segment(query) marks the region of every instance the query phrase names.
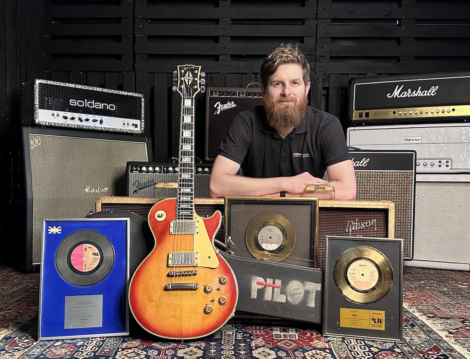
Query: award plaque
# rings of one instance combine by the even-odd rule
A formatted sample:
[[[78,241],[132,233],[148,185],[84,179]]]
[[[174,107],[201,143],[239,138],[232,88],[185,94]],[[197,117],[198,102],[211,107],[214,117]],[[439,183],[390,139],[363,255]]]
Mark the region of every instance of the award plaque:
[[[402,314],[403,302],[402,298],[403,254],[403,241],[399,239],[393,239],[339,236],[326,236],[326,261],[323,316],[323,335],[349,336],[396,341],[402,341]]]
[[[47,340],[63,338],[75,338],[99,336],[128,335],[129,331],[127,296],[128,276],[129,278],[128,259],[129,218],[108,219],[89,219],[44,219],[43,224],[43,234],[40,289],[39,322],[39,340]]]

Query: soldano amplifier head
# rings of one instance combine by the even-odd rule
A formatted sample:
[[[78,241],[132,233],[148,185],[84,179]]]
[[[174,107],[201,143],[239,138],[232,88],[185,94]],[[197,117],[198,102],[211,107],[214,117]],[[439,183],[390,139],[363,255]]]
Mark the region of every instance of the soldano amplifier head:
[[[223,141],[234,118],[240,112],[246,110],[251,110],[255,107],[264,104],[259,88],[239,88],[217,87],[207,88],[206,95],[206,128],[205,151],[205,161],[214,161],[219,152],[219,148],[222,141]]]
[[[386,76],[351,79],[349,90],[349,120],[354,125],[405,123],[454,122],[466,120],[470,114],[470,94],[468,90],[470,83],[470,72],[461,73],[423,74],[403,76]]]
[[[163,199],[163,197],[159,198],[133,197],[111,196],[104,196],[96,199],[95,204],[95,212],[106,211],[113,211],[117,210],[124,211],[129,211],[138,214],[147,220],[149,212],[153,205]],[[196,213],[202,217],[209,217],[213,215],[215,211],[219,210],[222,214],[224,210],[224,199],[222,198],[215,199],[209,198],[195,198],[194,200]],[[223,242],[224,240],[224,220],[215,238]]]
[[[94,130],[140,134],[144,133],[144,99],[142,94],[60,82],[37,79],[23,84],[21,104],[21,118],[23,126],[40,125],[40,126],[65,127]]]
[[[178,163],[161,163],[139,162],[128,162],[126,171],[127,181],[127,195],[134,197],[177,197],[178,173]],[[195,197],[210,198],[209,189],[210,176],[213,163],[196,163],[194,171],[194,191]]]

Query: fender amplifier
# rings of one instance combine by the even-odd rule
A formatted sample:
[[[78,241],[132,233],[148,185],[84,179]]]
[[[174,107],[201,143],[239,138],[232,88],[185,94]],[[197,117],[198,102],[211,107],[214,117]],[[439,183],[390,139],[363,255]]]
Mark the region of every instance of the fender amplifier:
[[[205,161],[214,161],[219,152],[219,148],[221,143],[225,138],[231,123],[236,115],[242,111],[247,110],[251,110],[255,107],[264,103],[259,88],[235,88],[213,87],[206,90],[206,127],[205,150]]]
[[[149,161],[150,145],[146,137],[121,134],[51,128],[23,127],[15,129],[6,135],[3,142],[4,157],[8,161],[2,169],[2,208],[4,221],[9,224],[2,235],[2,253],[5,263],[24,272],[39,270],[41,256],[42,222],[44,218],[84,218],[94,207],[96,198],[103,195],[126,195],[125,170],[127,161]],[[20,221],[21,225],[12,225]]]
[[[127,195],[134,197],[177,197],[178,173],[178,163],[160,163],[138,162],[128,162],[126,171],[127,181]],[[195,197],[206,198],[210,198],[209,189],[210,176],[213,163],[195,163],[194,190]]]
[[[43,126],[64,127],[139,134],[144,133],[144,99],[142,94],[60,82],[38,79],[23,84],[21,104],[21,118],[23,126],[39,125]]]
[[[358,78],[351,79],[349,89],[349,120],[354,125],[402,123],[443,122],[453,122],[467,120],[470,115],[470,94],[468,90],[470,86],[470,72],[463,73],[421,74],[417,75]]]

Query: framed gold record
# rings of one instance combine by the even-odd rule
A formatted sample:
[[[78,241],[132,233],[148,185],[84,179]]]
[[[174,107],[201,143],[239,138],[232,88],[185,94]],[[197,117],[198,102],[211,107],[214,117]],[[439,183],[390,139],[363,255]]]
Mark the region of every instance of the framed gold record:
[[[390,262],[385,255],[378,250],[369,246],[357,246],[345,250],[335,264],[333,271],[333,277],[336,285],[344,297],[355,303],[365,304],[375,302],[381,299],[389,292],[393,282],[393,271]]]
[[[264,260],[314,268],[316,267],[318,228],[318,199],[314,198],[242,197],[225,197],[225,242],[232,252],[239,257]]]
[[[369,339],[383,339],[393,341],[402,341],[402,320],[403,302],[402,295],[403,257],[403,239],[338,236],[326,236],[326,263],[324,276],[323,309],[323,336],[331,335],[361,337]]]
[[[267,212],[259,215],[250,222],[246,230],[245,239],[246,246],[251,254],[258,259],[266,259],[275,262],[280,261],[288,257],[291,253],[295,245],[296,238],[294,228],[291,222],[284,216],[278,213]]]

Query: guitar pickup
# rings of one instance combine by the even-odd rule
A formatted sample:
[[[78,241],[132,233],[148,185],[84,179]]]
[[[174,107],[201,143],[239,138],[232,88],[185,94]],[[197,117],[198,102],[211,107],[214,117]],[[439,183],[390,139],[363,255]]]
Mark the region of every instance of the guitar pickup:
[[[192,220],[174,220],[170,222],[170,234],[198,234],[199,230],[198,221]]]
[[[168,266],[198,266],[198,252],[170,252],[168,258]]]

